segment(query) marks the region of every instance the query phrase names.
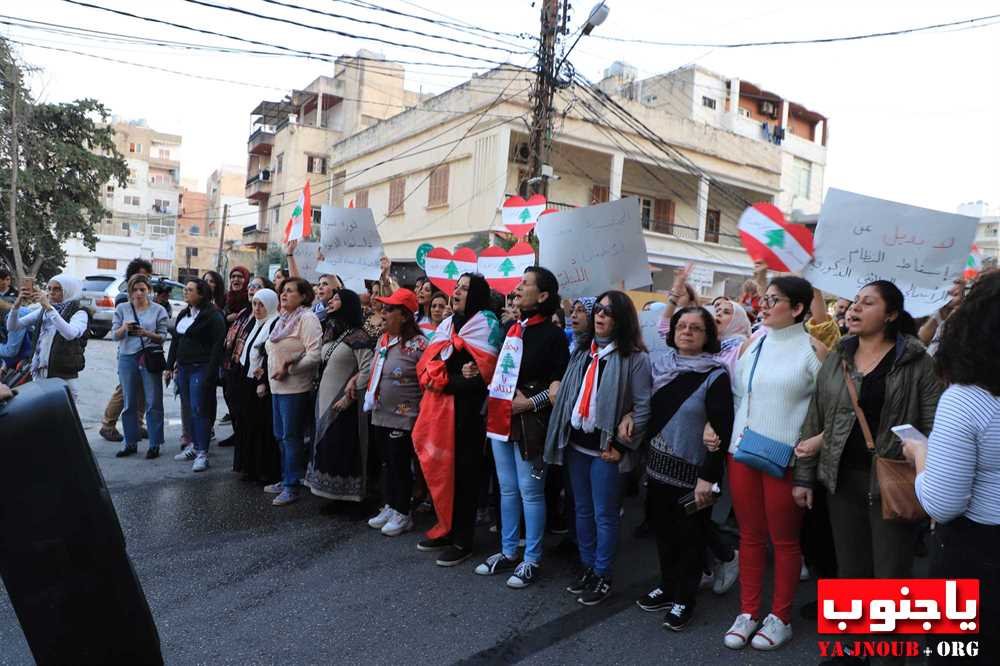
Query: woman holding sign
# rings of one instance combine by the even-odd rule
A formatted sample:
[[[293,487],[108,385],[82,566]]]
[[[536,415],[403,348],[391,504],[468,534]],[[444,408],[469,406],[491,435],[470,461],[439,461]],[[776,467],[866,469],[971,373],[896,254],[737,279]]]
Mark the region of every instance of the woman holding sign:
[[[561,383],[547,431],[544,459],[549,464],[568,465],[576,511],[576,531],[580,557],[586,570],[567,589],[583,605],[597,605],[610,595],[619,532],[622,473],[633,469],[633,455],[641,442],[649,416],[651,373],[649,358],[642,340],[637,314],[630,298],[622,291],[609,291],[599,296],[593,308],[593,320],[587,337],[574,353]]]
[[[814,484],[818,481],[828,490],[828,507],[836,551],[839,578],[906,578],[911,576],[918,523],[884,518],[875,459],[903,460],[901,441],[889,428],[909,423],[923,433],[930,433],[942,389],[934,375],[933,361],[917,338],[913,319],[904,309],[904,296],[892,282],[880,280],[862,287],[846,316],[849,335],[830,352],[819,373],[816,390],[796,448],[795,498],[800,507],[812,506]]]
[[[793,451],[814,393],[817,377],[827,349],[809,336],[804,326],[814,294],[811,284],[802,278],[786,276],[773,279],[761,301],[765,334],[749,343],[736,365],[732,383],[736,408],[729,460],[730,486],[740,533],[740,568],[741,612],[723,639],[727,648],[742,649],[752,639],[752,648],[763,650],[776,649],[791,639],[791,608],[801,569],[800,530],[804,511],[792,499],[792,477]],[[775,568],[772,612],[761,622],[761,596],[769,538],[773,545]]]

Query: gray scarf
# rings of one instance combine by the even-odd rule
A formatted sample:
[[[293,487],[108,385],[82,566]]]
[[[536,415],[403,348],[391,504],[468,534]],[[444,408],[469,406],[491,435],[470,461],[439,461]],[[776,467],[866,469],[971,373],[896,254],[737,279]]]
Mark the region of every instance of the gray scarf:
[[[717,368],[725,368],[724,364],[713,354],[703,353],[696,356],[682,356],[674,347],[667,347],[666,349],[651,355],[652,372],[653,382],[652,390],[654,394],[662,387],[674,380],[680,374],[689,372],[700,373],[706,373]]]

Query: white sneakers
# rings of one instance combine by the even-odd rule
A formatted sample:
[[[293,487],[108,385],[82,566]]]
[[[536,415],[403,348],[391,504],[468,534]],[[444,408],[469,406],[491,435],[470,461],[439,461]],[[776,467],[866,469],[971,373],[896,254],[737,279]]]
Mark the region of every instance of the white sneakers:
[[[724,638],[724,645],[728,648],[736,650],[744,648],[749,641],[752,648],[763,651],[775,650],[791,640],[793,634],[791,624],[785,624],[773,614],[769,614],[761,625],[748,614],[739,614]]]
[[[198,453],[195,457],[192,467],[192,472],[201,472],[206,471],[209,466],[208,458],[207,454],[203,453]]]
[[[387,523],[380,529],[383,535],[392,537],[397,536],[413,528],[413,522],[410,516],[401,513],[390,508],[392,514]]]
[[[720,595],[726,594],[733,587],[737,580],[739,571],[739,551],[735,549],[733,559],[729,562],[717,562],[713,568],[714,578],[712,588],[713,594]]]
[[[387,504],[381,508],[379,513],[368,521],[369,527],[381,530],[389,521],[392,515],[393,511],[390,506]]]
[[[192,444],[187,444],[182,450],[182,451],[174,456],[174,460],[179,461],[192,461],[196,458],[196,453]]]
[[[379,514],[369,520],[368,523],[369,527],[380,530],[383,535],[390,536],[397,536],[413,528],[413,522],[411,517],[396,511],[387,504],[381,508]]]

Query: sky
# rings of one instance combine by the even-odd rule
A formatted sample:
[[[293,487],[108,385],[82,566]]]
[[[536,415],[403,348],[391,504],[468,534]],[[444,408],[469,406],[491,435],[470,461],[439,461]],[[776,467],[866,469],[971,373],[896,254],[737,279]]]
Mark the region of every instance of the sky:
[[[739,49],[659,46],[611,41],[600,36],[696,44],[816,38],[895,30],[1000,13],[998,3],[965,0],[890,2],[843,0],[837,3],[778,0],[764,8],[729,0],[682,4],[660,0],[607,0],[611,15],[592,35],[583,37],[569,58],[579,72],[596,82],[612,60],[624,60],[646,77],[692,63],[757,84],[829,117],[828,166],[824,185],[951,212],[962,202],[983,200],[1000,205],[1000,18],[973,29],[952,29],[852,42]],[[31,75],[32,92],[48,103],[95,97],[123,120],[144,118],[155,130],[183,135],[182,175],[203,185],[208,175],[222,164],[245,165],[252,110],[261,99],[278,100],[289,90],[306,86],[318,75],[333,75],[333,63],[278,56],[219,53],[106,42],[0,24],[0,34],[26,45],[15,44],[25,62],[39,69]],[[154,3],[123,0],[84,0],[91,4],[301,50],[339,55],[367,48],[391,58],[436,64],[407,65],[407,88],[441,93],[492,65],[448,55],[443,51],[528,65],[531,56],[456,44],[280,6],[272,0],[163,0]],[[62,0],[0,3],[0,22],[17,18],[174,41],[263,49],[217,37],[115,15]],[[506,33],[538,35],[539,1],[515,0],[458,3],[453,0],[375,0],[380,7]],[[397,25],[506,49],[499,41],[530,49],[532,40],[471,34],[358,6],[359,0],[281,0],[287,4]],[[349,33],[353,38],[274,22],[197,4],[204,1]],[[229,81],[204,80],[56,51],[54,47]],[[574,0],[569,27],[574,30],[585,20],[590,0]],[[378,43],[363,38],[378,38],[431,51]],[[472,65],[468,69],[439,67],[445,64]]]

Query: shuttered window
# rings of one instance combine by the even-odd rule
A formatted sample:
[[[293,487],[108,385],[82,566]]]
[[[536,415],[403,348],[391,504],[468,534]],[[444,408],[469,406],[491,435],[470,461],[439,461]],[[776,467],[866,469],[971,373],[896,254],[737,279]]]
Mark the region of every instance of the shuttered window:
[[[368,197],[368,189],[356,192],[355,197],[355,208],[369,208]]]
[[[447,205],[448,201],[449,177],[449,165],[444,165],[438,167],[431,172],[429,180],[428,201],[428,207],[440,206]]]
[[[673,200],[669,199],[659,199],[655,199],[652,226],[651,230],[655,232],[667,234],[672,234],[675,214],[675,204]]]
[[[591,205],[596,204],[605,203],[610,200],[609,186],[594,184],[592,187]]]
[[[405,178],[396,178],[390,182],[389,192],[388,215],[403,214],[403,203],[405,195]]]

